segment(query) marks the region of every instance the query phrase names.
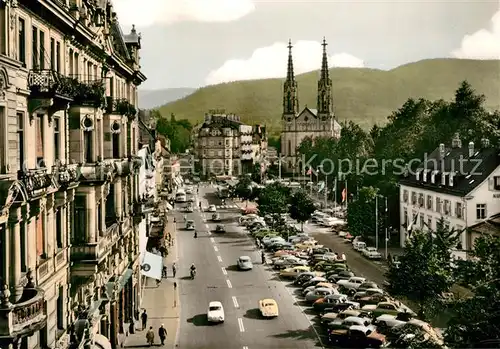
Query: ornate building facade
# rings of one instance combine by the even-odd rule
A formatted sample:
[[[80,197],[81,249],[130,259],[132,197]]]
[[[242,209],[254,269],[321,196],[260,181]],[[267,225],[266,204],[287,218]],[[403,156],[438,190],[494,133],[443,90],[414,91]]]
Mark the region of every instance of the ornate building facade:
[[[332,94],[332,81],[329,75],[327,51],[326,50],[327,43],[324,38],[323,45],[322,63],[318,85],[317,103],[316,109],[312,109],[305,106],[300,112],[299,105],[299,91],[297,82],[295,78],[293,65],[292,48],[291,42],[289,42],[289,50],[287,72],[287,76],[284,84],[283,97],[282,131],[281,136],[281,155],[284,161],[282,164],[284,171],[303,174],[303,170],[298,156],[297,149],[304,138],[309,137],[313,139],[317,137],[340,137],[341,127],[337,121],[334,112],[334,106]]]
[[[117,335],[125,322],[137,312],[140,301],[138,236],[135,217],[142,216],[141,207],[133,204],[138,201],[138,169],[141,163],[134,155],[138,150],[138,128],[136,116],[137,88],[146,78],[140,71],[139,61],[140,37],[134,29],[127,36],[122,33],[110,0],[93,1],[81,0],[1,0],[0,5],[0,340],[0,347],[45,348],[91,347],[95,345],[117,347]]]

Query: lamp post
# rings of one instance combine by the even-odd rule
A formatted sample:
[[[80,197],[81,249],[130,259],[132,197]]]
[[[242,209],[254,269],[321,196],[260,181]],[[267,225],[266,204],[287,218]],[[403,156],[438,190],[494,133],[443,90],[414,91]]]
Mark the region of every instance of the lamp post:
[[[323,169],[323,165],[318,165],[317,168],[316,176],[317,178],[317,184],[319,190],[319,173],[320,169]],[[317,198],[320,200],[319,192],[318,190],[317,196],[318,194]]]

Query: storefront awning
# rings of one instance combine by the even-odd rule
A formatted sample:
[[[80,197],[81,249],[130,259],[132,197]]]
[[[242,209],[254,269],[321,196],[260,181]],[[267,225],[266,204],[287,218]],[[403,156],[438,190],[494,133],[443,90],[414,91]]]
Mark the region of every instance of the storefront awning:
[[[126,269],[124,273],[119,277],[118,282],[118,287],[117,291],[120,292],[129,280],[131,277],[133,273],[133,269]],[[112,297],[114,286],[115,288],[115,282],[107,282],[106,287],[107,291],[110,297]]]
[[[165,203],[168,210],[174,210],[174,208],[170,203],[166,202]]]
[[[94,334],[94,343],[96,348],[101,349],[112,349],[112,347],[109,339],[104,336],[100,334]]]

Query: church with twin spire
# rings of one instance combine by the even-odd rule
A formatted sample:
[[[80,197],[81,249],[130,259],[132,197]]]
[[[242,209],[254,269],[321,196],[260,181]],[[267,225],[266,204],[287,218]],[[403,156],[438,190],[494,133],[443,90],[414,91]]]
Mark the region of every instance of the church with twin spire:
[[[300,175],[304,175],[297,149],[305,138],[309,137],[313,139],[319,137],[340,137],[341,126],[337,121],[334,112],[332,90],[332,81],[329,76],[328,61],[328,57],[326,48],[327,44],[325,39],[322,40],[323,51],[320,75],[318,82],[317,100],[316,109],[309,108],[307,105],[301,110],[299,108],[298,85],[294,73],[291,40],[288,46],[289,51],[288,58],[287,74],[283,90],[283,107],[282,122],[281,145],[281,154],[283,158],[282,166],[286,172],[293,172]]]

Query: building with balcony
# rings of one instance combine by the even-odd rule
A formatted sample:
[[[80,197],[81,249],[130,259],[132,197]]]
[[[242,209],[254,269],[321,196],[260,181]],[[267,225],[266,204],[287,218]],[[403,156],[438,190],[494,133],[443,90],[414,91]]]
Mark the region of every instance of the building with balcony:
[[[491,146],[488,140],[484,139],[478,147],[471,141],[467,146],[463,146],[459,136],[455,135],[450,147],[442,144],[423,160],[415,173],[405,172],[400,181],[400,239],[402,248],[411,233],[416,228],[424,231],[435,230],[441,222],[448,228],[457,230],[460,234],[460,240],[456,248],[452,252],[455,257],[464,259],[468,257],[467,252],[473,248],[476,234],[472,232],[477,226],[482,226],[500,213],[500,156],[497,148]]]
[[[252,171],[254,162],[261,156],[256,155],[254,141],[259,139],[259,144],[257,149],[261,149],[265,139],[255,138],[254,130],[263,130],[261,128],[243,124],[238,116],[224,113],[224,111],[211,111],[205,115],[204,122],[197,133],[197,138],[195,152],[195,156],[199,163],[202,176],[237,176],[243,173],[248,173]]]
[[[133,223],[133,202],[138,201],[138,170],[140,163],[134,156],[138,150],[138,129],[136,117],[137,88],[145,79],[139,68],[140,37],[133,28],[128,36],[122,33],[110,0],[88,2],[83,0],[8,0],[0,2],[0,195],[0,348],[18,345],[22,348],[61,348],[98,345],[117,347],[117,335],[124,323],[139,309],[139,272],[138,235]]]

